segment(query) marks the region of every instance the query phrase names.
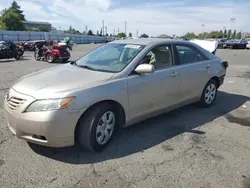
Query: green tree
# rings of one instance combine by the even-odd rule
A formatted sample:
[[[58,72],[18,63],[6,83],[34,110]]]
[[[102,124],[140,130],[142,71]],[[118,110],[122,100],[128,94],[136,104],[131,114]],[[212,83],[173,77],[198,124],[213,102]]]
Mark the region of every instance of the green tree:
[[[223,38],[223,31],[221,29],[219,33],[220,33],[220,34],[219,38]]]
[[[132,33],[130,31],[129,36],[130,37],[132,37]]]
[[[207,37],[212,38],[222,38],[223,36],[222,30],[221,32],[217,31],[211,31],[208,35]]]
[[[227,38],[227,30],[225,28],[223,35],[224,38]]]
[[[146,34],[144,33],[139,37],[142,38],[148,38],[150,37]]]
[[[237,33],[235,29],[232,34],[232,38],[235,38]]]
[[[24,15],[22,10],[19,8],[21,8],[15,0],[14,0],[11,5],[10,9],[11,9],[16,13],[17,13],[22,21],[25,21],[25,15]]]
[[[240,32],[239,31],[236,35],[237,40],[238,39],[241,39],[242,33]]]
[[[228,38],[231,38],[231,32],[232,34],[231,29],[229,29],[227,35]]]
[[[73,34],[77,34],[80,35],[82,33],[78,30],[74,30]]]
[[[0,30],[6,30],[7,28],[5,24],[0,20]]]
[[[93,34],[92,30],[89,30],[88,33],[88,35],[93,35]]]
[[[9,30],[24,30],[25,28],[23,22],[20,17],[16,12],[11,9],[10,9],[6,11],[5,11],[0,20],[7,28]]]
[[[196,36],[200,39],[204,38],[203,37],[203,33],[201,33]]]
[[[49,32],[49,29],[44,27],[40,27],[38,30],[42,32]]]
[[[116,36],[119,38],[125,38],[126,36],[126,34],[124,33],[120,33]]]
[[[189,39],[198,38],[197,34],[196,36],[195,33],[191,32],[189,32],[185,34],[184,37]]]

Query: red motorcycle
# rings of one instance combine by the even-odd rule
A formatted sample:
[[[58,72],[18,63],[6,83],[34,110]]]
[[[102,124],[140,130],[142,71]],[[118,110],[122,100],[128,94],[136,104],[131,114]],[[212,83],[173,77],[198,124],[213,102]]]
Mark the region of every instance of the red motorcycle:
[[[37,61],[41,60],[45,60],[49,62],[50,63],[52,63],[58,60],[61,60],[63,62],[67,62],[69,60],[70,56],[70,54],[68,50],[66,45],[59,44],[55,44],[50,47],[43,45],[36,45],[36,49],[34,55],[34,56]]]

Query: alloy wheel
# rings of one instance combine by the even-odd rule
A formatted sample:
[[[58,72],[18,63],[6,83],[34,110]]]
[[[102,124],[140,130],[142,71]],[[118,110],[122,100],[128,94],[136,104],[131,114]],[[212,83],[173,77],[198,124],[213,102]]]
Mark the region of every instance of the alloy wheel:
[[[205,94],[205,101],[207,104],[211,104],[214,100],[216,96],[216,87],[214,83],[211,83],[211,85],[210,83],[206,89]]]

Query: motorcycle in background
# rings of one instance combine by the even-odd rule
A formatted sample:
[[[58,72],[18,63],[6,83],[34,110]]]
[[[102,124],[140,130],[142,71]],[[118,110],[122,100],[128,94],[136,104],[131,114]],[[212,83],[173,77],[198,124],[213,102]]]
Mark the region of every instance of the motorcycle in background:
[[[67,47],[68,48],[70,49],[68,50],[72,50],[73,46],[73,44],[71,40],[70,41],[70,37],[65,37],[63,41],[58,43],[58,44],[62,45],[66,45]]]
[[[34,57],[37,61],[42,60],[44,60],[50,63],[52,63],[58,60],[61,60],[62,62],[66,62],[69,60],[70,56],[70,54],[68,50],[67,51],[67,46],[66,44],[62,44],[58,43],[60,44],[54,44],[53,46],[49,47],[45,45],[39,44],[41,45],[36,45],[36,49],[34,53]]]
[[[24,52],[24,51],[21,47],[17,46],[14,42],[10,41],[4,41],[0,42],[0,59],[5,59],[16,58],[14,59],[18,60],[23,56]]]

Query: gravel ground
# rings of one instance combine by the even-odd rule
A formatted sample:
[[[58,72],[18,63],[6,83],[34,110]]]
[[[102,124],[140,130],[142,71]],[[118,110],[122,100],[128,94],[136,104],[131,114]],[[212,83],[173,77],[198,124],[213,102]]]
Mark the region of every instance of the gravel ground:
[[[32,52],[25,53],[24,59],[19,61],[10,60],[8,61],[0,60],[0,188],[64,187],[68,188],[73,187],[77,188],[100,187],[115,188],[126,187],[141,187],[146,188],[150,187],[161,188],[183,187],[202,188],[250,188],[250,98],[250,51],[244,50],[218,50],[217,55],[228,61],[230,65],[224,85],[220,89],[217,100],[214,106],[208,109],[197,108],[194,104],[185,107],[122,130],[118,133],[111,144],[101,153],[92,153],[75,147],[71,147],[58,149],[29,145],[24,141],[12,136],[6,125],[3,109],[4,96],[13,82],[23,75],[45,68],[59,65],[33,61]],[[72,52],[72,59],[76,59],[98,45],[86,45],[76,46]]]

